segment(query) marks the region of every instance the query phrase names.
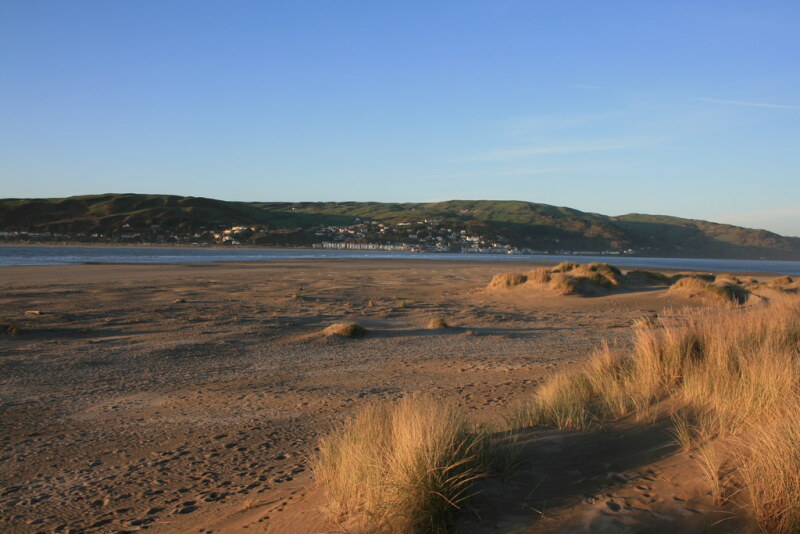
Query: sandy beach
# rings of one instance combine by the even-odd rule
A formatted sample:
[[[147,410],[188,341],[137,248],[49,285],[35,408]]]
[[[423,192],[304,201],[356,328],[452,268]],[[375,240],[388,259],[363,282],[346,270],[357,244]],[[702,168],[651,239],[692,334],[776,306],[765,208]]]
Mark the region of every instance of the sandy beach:
[[[634,321],[700,304],[655,286],[594,297],[562,296],[534,290],[485,291],[491,276],[509,267],[486,262],[312,260],[227,264],[10,267],[0,269],[0,315],[18,319],[20,334],[0,337],[0,529],[4,532],[340,532],[323,514],[324,496],[315,488],[309,465],[318,437],[366,403],[395,399],[419,391],[458,401],[476,421],[502,426],[504,413],[550,375],[583,361],[605,342],[627,345]],[[520,475],[507,483],[487,482],[472,512],[459,519],[458,532],[563,532],[578,529],[636,532],[713,531],[727,511],[713,505],[686,460],[674,455],[663,428],[640,435],[636,451],[614,447],[619,436],[613,429],[586,435],[531,433],[525,439],[538,446],[537,460],[521,463]],[[328,325],[353,320],[368,330],[362,339],[343,339],[318,334]],[[728,522],[722,531],[750,531],[746,523]],[[450,328],[425,328],[432,318],[443,318]]]

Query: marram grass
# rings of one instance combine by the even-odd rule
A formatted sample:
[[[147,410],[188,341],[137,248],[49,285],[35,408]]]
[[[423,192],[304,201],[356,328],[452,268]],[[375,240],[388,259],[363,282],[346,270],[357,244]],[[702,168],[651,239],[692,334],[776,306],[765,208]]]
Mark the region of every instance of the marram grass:
[[[331,434],[321,440],[314,468],[317,482],[326,490],[330,515],[338,522],[352,521],[362,527],[381,532],[407,533],[447,531],[455,511],[472,495],[474,483],[488,472],[490,446],[488,433],[471,424],[463,411],[451,404],[424,395],[414,395],[393,404],[377,404],[367,406]]]
[[[641,323],[635,330],[632,350],[619,353],[605,346],[578,370],[556,376],[537,390],[508,420],[514,426],[548,425],[560,428],[584,429],[626,416],[642,420],[664,406],[678,407],[673,415],[675,439],[685,451],[695,449],[715,499],[724,499],[718,467],[727,461],[732,469],[732,479],[749,497],[747,505],[767,533],[800,533],[800,345],[800,299],[788,297],[773,300],[772,304],[745,309],[737,308],[694,311],[688,317]]]
[[[605,345],[580,368],[554,377],[534,392],[531,399],[508,417],[512,428],[546,425],[566,429],[587,429],[625,416],[643,422],[669,409],[674,422],[673,434],[683,450],[692,451],[716,501],[730,499],[726,489],[732,483],[739,503],[757,519],[764,531],[780,534],[800,532],[800,376],[800,299],[791,295],[777,295],[770,303],[746,308],[728,307],[687,311],[683,317],[664,315],[657,321],[642,321],[635,327],[631,348],[622,351]],[[321,441],[314,469],[318,483],[327,491],[330,513],[337,521],[380,532],[412,533],[448,531],[454,514],[474,492],[474,483],[487,474],[493,457],[499,454],[486,431],[471,425],[463,411],[446,402],[418,394],[393,403],[368,406]]]

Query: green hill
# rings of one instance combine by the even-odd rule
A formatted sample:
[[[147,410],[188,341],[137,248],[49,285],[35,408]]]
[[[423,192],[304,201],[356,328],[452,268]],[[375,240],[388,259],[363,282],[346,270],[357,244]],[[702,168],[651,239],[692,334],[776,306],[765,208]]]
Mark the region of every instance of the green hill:
[[[242,242],[258,244],[307,245],[324,240],[330,228],[361,224],[355,238],[365,242],[409,242],[408,222],[415,224],[417,239],[444,242],[454,235],[480,236],[481,242],[494,243],[542,251],[634,251],[637,255],[736,258],[800,259],[800,238],[785,237],[766,231],[667,216],[632,214],[613,217],[561,207],[518,201],[476,201],[458,200],[434,203],[310,202],[293,203],[273,202],[232,202],[204,198],[161,195],[106,194],[99,195],[44,199],[0,199],[0,229],[6,241],[26,239],[72,241],[192,242],[208,238],[213,232],[239,225],[253,228],[242,234]],[[383,223],[379,233],[376,226],[364,226],[365,220]]]

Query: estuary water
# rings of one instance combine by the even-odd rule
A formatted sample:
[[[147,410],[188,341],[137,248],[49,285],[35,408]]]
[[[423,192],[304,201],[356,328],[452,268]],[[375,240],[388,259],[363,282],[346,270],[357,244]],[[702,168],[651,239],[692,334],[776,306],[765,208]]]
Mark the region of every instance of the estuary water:
[[[689,258],[658,258],[623,256],[534,255],[516,254],[413,253],[409,252],[355,251],[340,250],[301,249],[174,247],[63,246],[3,245],[0,249],[0,267],[17,266],[67,265],[97,263],[124,263],[147,264],[170,263],[200,263],[237,261],[244,262],[307,259],[352,259],[363,258],[409,260],[456,260],[518,262],[522,261],[555,263],[563,261],[582,263],[600,261],[623,267],[634,267],[725,272],[777,273],[800,276],[800,261],[732,260]]]

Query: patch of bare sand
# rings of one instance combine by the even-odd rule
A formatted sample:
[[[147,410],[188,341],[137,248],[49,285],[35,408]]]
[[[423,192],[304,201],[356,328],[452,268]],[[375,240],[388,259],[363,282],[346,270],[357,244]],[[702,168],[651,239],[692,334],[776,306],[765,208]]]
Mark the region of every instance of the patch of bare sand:
[[[336,532],[319,511],[324,499],[313,488],[308,462],[318,436],[362,404],[421,391],[456,399],[479,421],[501,423],[508,408],[550,374],[578,362],[604,341],[626,342],[634,319],[685,303],[658,290],[590,298],[560,297],[528,291],[487,294],[481,290],[499,266],[483,262],[415,262],[317,260],[250,264],[169,265],[99,265],[0,269],[0,304],[5,314],[19,319],[21,335],[0,337],[0,529],[4,532],[105,532],[146,530],[150,532]],[[332,323],[356,321],[370,331],[364,338],[331,343],[285,342],[318,332]],[[447,318],[448,329],[425,328],[433,317]],[[518,482],[533,492],[539,483],[535,477]]]
[[[669,419],[650,422],[623,421],[603,429],[587,432],[530,429],[518,432],[519,455],[516,469],[508,479],[488,479],[480,485],[470,510],[459,518],[456,532],[475,534],[494,532],[591,533],[657,533],[690,532],[703,533],[760,532],[755,522],[739,516],[736,504],[716,503],[711,496],[706,480],[700,475],[696,458],[678,451],[669,429]]]

